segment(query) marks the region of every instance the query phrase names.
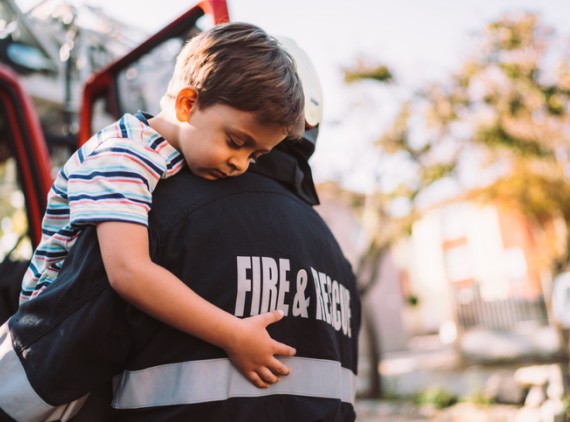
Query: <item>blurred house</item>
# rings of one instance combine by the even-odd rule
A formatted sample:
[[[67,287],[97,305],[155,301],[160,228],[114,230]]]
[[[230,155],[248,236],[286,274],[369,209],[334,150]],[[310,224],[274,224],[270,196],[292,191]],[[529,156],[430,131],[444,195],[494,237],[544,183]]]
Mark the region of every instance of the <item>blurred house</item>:
[[[383,352],[405,349],[408,341],[409,331],[404,322],[405,313],[404,296],[402,292],[402,283],[406,273],[396,266],[392,253],[388,252],[383,258],[377,273],[362,298],[364,318],[375,333],[377,344]],[[355,271],[359,271],[360,259],[368,244],[368,235],[363,228],[358,212],[366,198],[363,194],[347,191],[333,183],[318,184],[317,189],[321,203],[316,209],[327,223],[335,235],[345,255],[351,263]],[[362,280],[357,280],[363,289]],[[363,341],[369,340],[365,334]]]
[[[376,280],[364,299],[366,312],[370,312],[383,352],[405,348],[410,336],[438,334],[443,342],[455,342],[465,356],[483,359],[507,359],[524,356],[540,356],[557,354],[560,349],[558,334],[549,317],[550,286],[552,275],[543,270],[546,251],[563,238],[560,226],[549,224],[547,236],[538,237],[530,222],[518,211],[504,204],[494,203],[480,204],[464,196],[432,207],[414,225],[410,236],[402,240],[382,259]],[[317,208],[336,235],[345,253],[357,268],[359,258],[365,249],[367,240],[355,207],[364,201],[362,195],[344,191],[334,184],[319,185],[322,205]]]

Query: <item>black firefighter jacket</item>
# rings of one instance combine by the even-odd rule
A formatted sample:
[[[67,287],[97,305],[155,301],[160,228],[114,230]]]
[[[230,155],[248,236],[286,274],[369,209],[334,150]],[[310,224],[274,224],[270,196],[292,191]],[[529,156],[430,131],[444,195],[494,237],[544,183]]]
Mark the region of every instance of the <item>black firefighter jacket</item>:
[[[25,421],[68,420],[87,394],[113,378],[113,417],[120,421],[349,421],[355,420],[354,406],[360,307],[353,274],[334,237],[316,212],[282,185],[264,176],[248,173],[240,177],[215,182],[199,179],[185,171],[159,183],[154,195],[150,221],[151,256],[156,263],[170,270],[204,298],[238,317],[245,317],[281,308],[286,315],[281,321],[268,327],[271,337],[297,348],[296,356],[283,359],[293,372],[268,389],[258,389],[247,381],[231,364],[224,351],[158,322],[124,302],[109,286],[102,263],[94,227],[86,228],[71,252],[57,281],[38,297],[24,305],[0,330],[0,419]]]

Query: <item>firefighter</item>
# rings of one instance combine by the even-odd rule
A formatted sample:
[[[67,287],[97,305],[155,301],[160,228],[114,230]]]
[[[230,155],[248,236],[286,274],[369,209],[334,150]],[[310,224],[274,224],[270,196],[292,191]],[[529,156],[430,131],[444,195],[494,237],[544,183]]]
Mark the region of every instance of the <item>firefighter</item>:
[[[298,63],[305,88],[307,128],[302,143],[282,145],[261,160],[244,176],[211,183],[184,171],[158,185],[150,218],[151,257],[174,273],[201,296],[238,317],[247,317],[278,309],[285,318],[267,328],[272,338],[297,348],[295,357],[283,358],[292,373],[265,390],[251,385],[231,364],[224,351],[155,320],[122,301],[109,286],[96,241],[96,231],[88,227],[72,251],[56,284],[28,304],[27,313],[18,313],[0,328],[0,340],[4,355],[0,357],[0,379],[8,370],[15,374],[9,384],[0,383],[0,408],[15,420],[65,420],[83,404],[82,397],[115,376],[112,417],[122,421],[222,420],[243,421],[355,421],[354,408],[360,305],[351,268],[328,227],[311,206],[319,204],[308,161],[315,148],[323,101],[314,77],[310,85],[302,73],[315,72],[299,48],[290,41],[288,48]],[[75,420],[89,420],[85,407]]]

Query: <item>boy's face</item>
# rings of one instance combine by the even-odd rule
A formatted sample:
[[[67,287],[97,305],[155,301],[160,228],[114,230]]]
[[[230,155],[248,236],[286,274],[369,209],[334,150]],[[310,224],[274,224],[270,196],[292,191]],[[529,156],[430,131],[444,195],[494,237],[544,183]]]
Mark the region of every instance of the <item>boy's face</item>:
[[[195,102],[184,100],[180,101],[180,93],[176,106],[176,114],[179,122],[178,135],[175,139],[169,139],[172,145],[182,153],[192,173],[205,179],[214,180],[241,175],[246,171],[250,163],[260,156],[269,152],[284,139],[285,135],[282,128],[259,124],[255,119],[255,115],[251,112],[244,112],[223,104],[217,104],[200,110]]]

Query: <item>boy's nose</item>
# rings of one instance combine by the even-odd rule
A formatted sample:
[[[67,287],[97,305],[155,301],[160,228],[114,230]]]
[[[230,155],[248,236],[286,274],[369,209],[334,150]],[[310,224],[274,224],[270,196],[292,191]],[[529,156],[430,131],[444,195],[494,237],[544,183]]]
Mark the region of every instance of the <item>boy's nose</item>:
[[[250,160],[247,156],[243,155],[235,156],[230,158],[229,162],[228,162],[232,171],[232,176],[240,175],[244,173],[248,168]]]

